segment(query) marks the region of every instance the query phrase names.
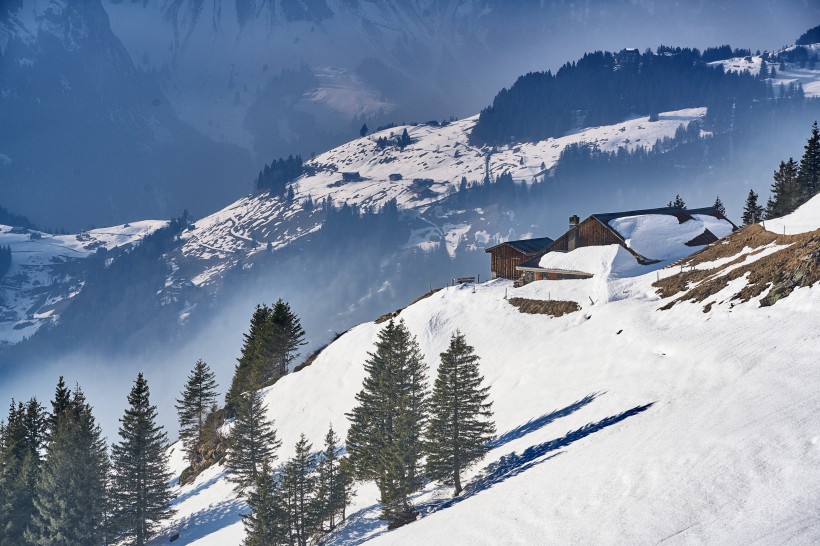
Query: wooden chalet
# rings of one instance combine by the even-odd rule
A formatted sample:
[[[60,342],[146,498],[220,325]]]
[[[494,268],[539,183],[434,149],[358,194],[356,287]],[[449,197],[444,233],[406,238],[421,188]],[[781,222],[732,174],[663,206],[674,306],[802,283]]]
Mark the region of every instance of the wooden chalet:
[[[732,227],[732,231],[737,230],[737,226],[713,207],[694,209],[685,209],[674,207],[664,207],[662,208],[595,214],[580,222],[578,216],[569,217],[569,230],[540,252],[515,266],[516,273],[513,278],[523,278],[524,283],[536,280],[553,280],[587,278],[591,277],[591,273],[578,271],[555,270],[544,268],[539,265],[542,256],[549,252],[568,252],[581,247],[618,244],[634,255],[639,264],[647,265],[658,261],[641,255],[634,249],[628,246],[624,237],[609,223],[613,220],[626,217],[650,215],[668,215],[676,217],[680,223],[695,219],[694,215],[707,215],[719,220],[726,220]],[[720,239],[707,228],[699,235],[685,244],[691,247],[704,246]]]
[[[520,277],[520,273],[516,271],[516,266],[537,255],[543,255],[544,252],[554,241],[548,237],[512,241],[508,241],[485,249],[486,252],[491,254],[491,271],[493,279],[497,278],[514,279]]]

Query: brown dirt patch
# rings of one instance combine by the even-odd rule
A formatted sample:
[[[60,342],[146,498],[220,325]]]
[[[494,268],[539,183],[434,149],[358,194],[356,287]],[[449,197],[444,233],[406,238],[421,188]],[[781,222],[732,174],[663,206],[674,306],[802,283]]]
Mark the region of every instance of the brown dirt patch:
[[[672,266],[681,268],[681,272],[653,283],[659,295],[664,298],[679,295],[660,309],[668,309],[682,301],[701,302],[722,290],[733,280],[747,276],[747,285],[728,299],[744,302],[761,295],[768,287],[772,288],[761,301],[761,306],[773,305],[778,299],[786,297],[797,287],[810,286],[820,280],[820,230],[796,235],[778,235],[767,231],[755,223],[738,231],[718,242]],[[727,271],[728,269],[763,251],[765,246],[773,243],[788,246],[749,264]],[[698,265],[734,256],[738,257],[714,268],[696,270],[691,268]],[[745,247],[754,249],[751,253],[740,254]],[[704,306],[704,312],[710,312],[711,303]]]
[[[580,310],[580,306],[575,301],[545,300],[536,300],[517,297],[506,300],[512,305],[518,308],[519,312],[530,314],[544,314],[557,317]]]

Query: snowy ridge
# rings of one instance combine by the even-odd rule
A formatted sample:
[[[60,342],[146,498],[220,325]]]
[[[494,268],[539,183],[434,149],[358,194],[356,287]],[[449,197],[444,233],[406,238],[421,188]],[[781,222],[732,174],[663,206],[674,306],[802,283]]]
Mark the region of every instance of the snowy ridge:
[[[37,331],[44,323],[58,320],[60,312],[81,289],[83,284],[71,267],[72,263],[89,257],[100,249],[109,250],[139,243],[144,237],[165,226],[168,222],[153,220],[146,220],[128,224],[90,230],[74,235],[52,235],[42,232],[0,225],[0,246],[10,246],[12,253],[12,267],[0,281],[0,343],[16,343]]]
[[[174,282],[190,279],[198,286],[218,281],[220,274],[243,259],[270,248],[278,249],[321,227],[321,216],[304,206],[309,196],[315,204],[330,198],[334,203],[376,208],[395,198],[400,208],[425,215],[409,244],[430,249],[430,236],[445,240],[451,256],[462,242],[482,246],[497,234],[479,233],[480,229],[444,215],[428,214],[433,206],[456,190],[463,176],[472,182],[485,179],[485,157],[491,150],[468,145],[469,132],[477,120],[476,116],[442,126],[419,125],[395,127],[354,140],[317,156],[305,163],[314,173],[302,176],[294,185],[295,199],[291,204],[265,193],[244,198],[199,221],[181,236],[185,242],[179,255],[173,259],[182,267]],[[582,142],[593,144],[607,151],[651,146],[666,137],[673,137],[677,128],[704,117],[705,107],[661,113],[657,122],[649,122],[646,116],[612,125],[585,129],[563,137],[496,148],[490,153],[489,174],[492,179],[508,171],[516,181],[530,183],[535,177],[542,179],[555,164],[565,146]],[[377,139],[400,135],[406,128],[413,143],[402,149],[392,146],[378,148]],[[358,181],[343,181],[343,173],[359,173]],[[390,175],[401,175],[401,180],[391,180]]]
[[[706,314],[698,303],[682,302],[667,311],[653,283],[677,273],[675,267],[648,274],[608,276],[604,298],[599,290],[602,279],[533,282],[519,289],[502,280],[445,289],[402,310],[399,317],[417,337],[433,378],[439,355],[457,328],[476,349],[491,394],[499,436],[488,456],[467,475],[465,494],[456,502],[449,501],[449,490],[431,483],[413,499],[423,516],[416,522],[389,533],[378,519],[377,493],[371,484],[360,488],[346,525],[330,537],[329,544],[433,544],[445,537],[451,544],[522,543],[707,543],[740,544],[755,542],[810,544],[820,540],[820,519],[814,509],[820,499],[820,447],[814,417],[820,408],[820,377],[815,373],[820,287],[801,288],[771,307],[759,307],[757,298],[741,304],[722,301],[746,284],[746,278],[732,280]],[[349,425],[343,414],[352,408],[364,375],[363,364],[381,326],[368,322],[350,330],[324,350],[311,366],[282,380],[264,392],[267,409],[283,442],[277,463],[288,458],[301,431],[317,446],[330,422],[343,437]],[[236,499],[219,465],[178,490],[177,512],[156,544],[179,531],[181,544],[232,544],[241,542],[243,502]],[[506,296],[576,301],[582,310],[558,318],[524,314],[505,301]],[[594,252],[609,255],[612,249],[604,247]]]
[[[820,69],[801,68],[797,63],[785,63],[785,70],[780,70],[777,64],[768,62],[769,70],[773,67],[778,70],[775,78],[769,78],[776,94],[778,87],[782,84],[787,87],[791,84],[801,83],[806,97],[820,97]],[[758,55],[740,57],[709,63],[711,65],[722,65],[726,71],[747,72],[754,74],[760,74],[762,57]],[[820,44],[812,44],[803,46],[792,46],[781,51],[787,51],[796,47],[802,47],[807,49],[812,53],[820,53]]]

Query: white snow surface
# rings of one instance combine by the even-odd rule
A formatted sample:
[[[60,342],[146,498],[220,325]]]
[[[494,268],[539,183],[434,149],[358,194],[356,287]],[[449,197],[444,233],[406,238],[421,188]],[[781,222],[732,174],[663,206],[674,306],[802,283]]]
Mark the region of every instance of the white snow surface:
[[[696,248],[690,247],[685,244],[703,233],[707,226],[703,219],[697,218],[681,223],[675,216],[658,214],[648,214],[617,218],[609,221],[609,225],[623,236],[628,247],[648,259],[665,261],[679,259],[693,252]],[[724,228],[717,230],[722,233],[731,232],[731,226],[728,222],[711,217],[710,225],[725,224]]]
[[[783,217],[769,220],[762,222],[763,227],[769,231],[779,234],[793,235],[813,231],[820,229],[820,195],[816,195],[792,213]]]
[[[820,67],[813,70],[806,67],[801,68],[797,63],[785,63],[785,69],[780,71],[778,63],[770,62],[766,63],[770,71],[774,67],[777,72],[775,78],[770,78],[776,97],[781,84],[787,87],[791,84],[801,83],[806,97],[820,97]],[[746,57],[740,57],[708,63],[712,65],[722,65],[726,71],[743,72],[748,72],[755,75],[760,73],[762,56],[757,55]],[[820,44],[811,44],[799,47],[807,48],[811,54],[820,54]],[[782,51],[792,49],[799,46],[790,46]]]
[[[3,304],[0,308],[0,343],[16,343],[37,331],[45,322],[58,320],[60,310],[82,289],[82,283],[61,270],[61,266],[73,260],[88,258],[100,248],[109,250],[126,245],[136,244],[149,234],[166,225],[166,221],[146,220],[122,225],[90,230],[78,234],[58,235],[0,225],[0,246],[9,246],[12,253],[12,263],[10,269],[0,281],[0,300]]]
[[[476,287],[449,287],[404,309],[398,316],[417,337],[433,378],[440,354],[457,328],[476,349],[491,397],[499,436],[485,459],[465,474],[466,490],[458,502],[448,502],[450,490],[431,483],[412,500],[421,512],[420,520],[389,533],[378,519],[377,493],[371,483],[360,488],[346,525],[330,537],[329,544],[573,544],[733,544],[766,543],[813,544],[820,541],[820,520],[816,508],[820,500],[820,428],[815,417],[820,409],[820,378],[815,367],[820,339],[820,287],[800,288],[771,307],[759,307],[757,300],[733,305],[726,300],[747,282],[739,277],[716,295],[710,313],[704,313],[702,304],[680,303],[668,310],[650,284],[671,270],[634,277],[536,282],[514,289],[509,281],[495,280]],[[283,442],[277,464],[289,457],[301,431],[318,447],[330,422],[343,438],[349,426],[344,414],[352,409],[364,375],[363,365],[382,325],[367,322],[350,330],[324,350],[310,367],[287,376],[265,391],[265,404]],[[239,516],[247,507],[233,495],[220,465],[199,476],[193,484],[178,489],[177,512],[155,543],[165,543],[170,532],[180,532],[179,544],[216,545],[241,543],[244,531]],[[505,301],[506,296],[577,301],[582,310],[558,318],[521,313]],[[589,253],[608,257],[621,251],[603,246]]]
[[[242,198],[229,206],[196,222],[192,230],[183,233],[184,245],[181,253],[189,263],[171,282],[179,282],[183,273],[197,285],[208,285],[216,282],[224,271],[250,255],[266,250],[268,242],[274,250],[320,228],[322,217],[312,215],[304,206],[309,196],[315,204],[330,198],[336,206],[346,203],[363,207],[378,207],[395,197],[399,208],[424,213],[457,188],[463,176],[472,182],[484,179],[486,149],[474,147],[468,143],[469,134],[478,117],[474,116],[444,126],[420,125],[399,126],[354,140],[317,156],[305,164],[316,172],[302,176],[294,186],[295,198],[292,203],[286,203],[265,193]],[[625,148],[651,147],[664,137],[673,137],[678,127],[702,118],[707,111],[704,107],[661,113],[657,122],[649,122],[647,117],[634,118],[614,125],[589,128],[562,137],[496,148],[489,161],[489,175],[494,178],[508,171],[517,182],[530,183],[535,177],[542,178],[557,161],[562,150],[569,144],[587,142],[609,151]],[[425,249],[437,248],[439,240],[443,240],[452,256],[458,244],[464,240],[472,225],[446,222],[415,233],[409,244]],[[392,146],[381,149],[376,144],[377,138],[401,135],[405,128],[414,142],[403,149]],[[343,172],[358,172],[360,181],[343,182]],[[390,181],[390,174],[401,174],[401,180]]]
[[[549,252],[542,257],[539,263],[540,267],[555,270],[571,272],[583,272],[605,277],[615,277],[630,276],[641,270],[646,271],[645,267],[641,268],[635,257],[620,245],[614,245],[583,247],[567,252]]]

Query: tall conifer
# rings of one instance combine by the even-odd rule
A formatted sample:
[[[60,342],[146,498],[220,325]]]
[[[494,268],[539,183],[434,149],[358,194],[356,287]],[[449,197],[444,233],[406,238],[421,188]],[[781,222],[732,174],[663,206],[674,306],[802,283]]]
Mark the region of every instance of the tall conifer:
[[[311,539],[318,531],[320,522],[319,518],[318,501],[316,494],[316,457],[311,452],[312,446],[302,434],[295,447],[295,454],[285,465],[282,478],[282,493],[291,543],[296,546],[307,546]]]
[[[286,524],[286,516],[280,491],[278,479],[273,475],[269,463],[265,461],[257,478],[254,488],[248,495],[247,502],[250,512],[242,516],[246,536],[243,542],[243,546],[270,546],[289,545],[290,541]]]
[[[112,490],[112,525],[117,535],[129,545],[143,546],[152,535],[158,522],[172,514],[170,503],[172,497],[168,485],[171,478],[166,450],[167,438],[162,426],[156,424],[157,412],[156,406],[150,404],[148,383],[140,372],[128,396],[129,405],[120,421],[119,433],[120,441],[112,446],[112,465],[113,469]]]
[[[359,478],[374,480],[379,488],[383,518],[391,529],[414,520],[416,513],[408,497],[424,484],[420,467],[422,431],[425,425],[427,405],[427,367],[423,360],[416,340],[407,329],[403,321],[397,324],[391,320],[379,334],[375,353],[370,353],[365,365],[366,375],[362,390],[355,396],[358,404],[348,416],[351,422],[346,444],[354,468]]]
[[[91,406],[87,403],[81,390],[77,387],[67,405],[63,405],[66,390],[61,377],[52,407],[61,408],[51,433],[51,439],[37,484],[34,504],[36,508],[31,526],[26,530],[26,538],[30,543],[45,546],[55,546],[68,544],[94,546],[106,543],[105,515],[107,474],[109,465],[107,446],[99,426],[94,419]]]
[[[177,400],[176,408],[178,413],[180,430],[179,435],[185,448],[190,464],[194,465],[201,460],[200,448],[202,447],[205,422],[217,398],[215,375],[203,360],[199,359],[188,378],[180,399]]]
[[[281,441],[277,440],[273,424],[267,419],[261,393],[257,391],[251,391],[240,398],[236,408],[236,418],[228,441],[227,464],[229,479],[234,483],[236,492],[243,492],[255,484],[265,463],[271,464],[275,458],[275,451],[281,446]]]
[[[427,453],[426,470],[430,477],[454,486],[454,497],[462,492],[461,473],[484,455],[488,449],[488,442],[493,438],[495,431],[489,399],[489,387],[482,387],[483,379],[478,368],[480,359],[459,331],[452,336],[448,350],[440,354],[441,360],[431,399],[431,415],[427,433],[426,449]]]
[[[820,191],[820,132],[816,120],[812,125],[811,134],[804,148],[804,154],[801,159],[798,170],[797,181],[801,191],[801,204],[812,197]]]
[[[758,195],[752,190],[750,190],[745,203],[742,218],[744,226],[759,222],[763,219],[763,207],[758,204]]]

